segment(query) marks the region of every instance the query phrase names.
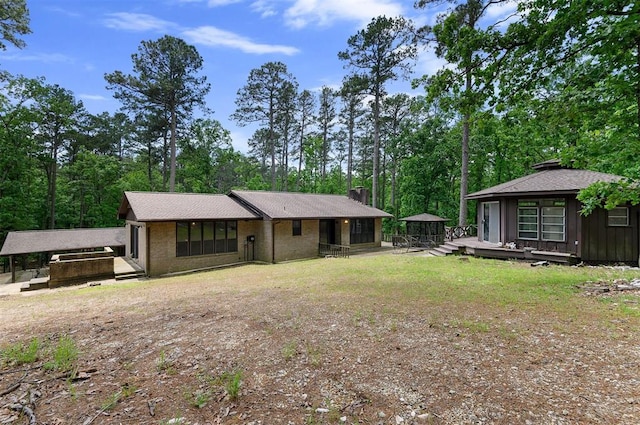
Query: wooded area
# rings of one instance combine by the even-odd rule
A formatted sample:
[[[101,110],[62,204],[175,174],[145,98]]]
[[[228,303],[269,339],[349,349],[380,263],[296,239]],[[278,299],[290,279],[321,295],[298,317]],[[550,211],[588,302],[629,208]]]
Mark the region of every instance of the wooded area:
[[[232,188],[346,194],[351,187],[364,186],[373,191],[373,205],[399,218],[426,212],[464,223],[476,213],[467,210],[464,194],[527,174],[532,164],[555,157],[572,166],[637,178],[640,174],[640,8],[636,2],[609,0],[559,2],[552,0],[523,0],[512,17],[480,27],[505,0],[450,1],[450,11],[439,16],[434,27],[419,27],[405,18],[378,17],[345,42],[346,50],[336,53],[345,65],[344,85],[338,90],[325,86],[318,93],[301,87],[283,62],[268,62],[248,72],[246,84],[238,89],[234,122],[257,126],[247,154],[233,150],[229,132],[215,119],[203,99],[210,89],[197,49],[172,35],[142,42],[133,57],[132,75],[118,70],[105,74],[106,83],[123,107],[116,113],[89,114],[71,91],[42,79],[0,72],[0,241],[11,230],[117,226],[116,212],[124,190],[226,193]],[[0,50],[8,43],[22,48],[20,36],[29,33],[29,15],[25,0],[8,0],[0,8]],[[637,203],[639,196],[631,180],[619,186],[599,185],[581,195],[588,210],[606,201],[611,205],[630,200]],[[413,75],[413,63],[425,49],[432,49],[448,64],[434,75]],[[390,82],[402,78],[411,79],[415,87],[425,88],[422,97],[387,93]],[[438,0],[420,0],[415,7],[427,13]],[[387,221],[385,230],[391,232],[398,222]]]

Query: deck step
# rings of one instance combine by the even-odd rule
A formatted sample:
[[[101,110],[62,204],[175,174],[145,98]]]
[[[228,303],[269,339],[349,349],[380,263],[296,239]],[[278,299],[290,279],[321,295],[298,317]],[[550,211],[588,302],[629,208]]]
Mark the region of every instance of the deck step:
[[[20,288],[20,292],[34,291],[36,290],[49,288],[49,276],[46,277],[34,278],[29,281],[22,284]]]
[[[133,279],[137,279],[140,278],[145,277],[145,273],[142,271],[137,271],[133,272],[130,272],[118,274],[115,276],[115,280],[117,281]]]

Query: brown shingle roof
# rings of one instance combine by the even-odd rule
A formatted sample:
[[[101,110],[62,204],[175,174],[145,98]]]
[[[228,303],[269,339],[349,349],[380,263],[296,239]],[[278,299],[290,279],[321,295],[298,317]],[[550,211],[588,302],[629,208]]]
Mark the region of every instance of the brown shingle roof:
[[[467,195],[466,199],[484,199],[498,197],[510,197],[528,195],[535,195],[544,196],[564,194],[576,194],[581,190],[596,182],[602,181],[607,182],[615,182],[621,179],[622,177],[610,174],[603,173],[585,170],[571,169],[547,169]]]
[[[408,217],[403,218],[399,219],[402,221],[415,222],[444,222],[448,221],[448,219],[439,217],[431,214],[425,213],[421,214]]]
[[[351,199],[346,196],[339,195],[286,192],[242,191],[232,191],[230,195],[244,202],[251,208],[271,219],[312,219],[335,218],[365,218],[392,217],[392,215],[378,209],[373,208]]]
[[[119,218],[140,221],[165,221],[231,219],[257,219],[257,216],[226,195],[206,194],[171,193],[147,192],[125,192],[118,213]]]
[[[75,229],[19,231],[9,233],[0,251],[0,256],[18,255],[39,252],[47,252],[66,251],[107,247],[125,246],[125,228],[98,228],[96,229]]]

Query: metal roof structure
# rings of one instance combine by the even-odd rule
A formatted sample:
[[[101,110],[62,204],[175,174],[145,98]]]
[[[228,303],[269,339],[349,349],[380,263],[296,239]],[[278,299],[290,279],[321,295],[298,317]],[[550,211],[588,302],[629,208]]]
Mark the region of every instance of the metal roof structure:
[[[74,229],[44,230],[34,230],[9,232],[0,252],[0,256],[5,256],[26,254],[40,252],[50,252],[71,251],[96,248],[125,246],[126,235],[124,226],[120,228]]]

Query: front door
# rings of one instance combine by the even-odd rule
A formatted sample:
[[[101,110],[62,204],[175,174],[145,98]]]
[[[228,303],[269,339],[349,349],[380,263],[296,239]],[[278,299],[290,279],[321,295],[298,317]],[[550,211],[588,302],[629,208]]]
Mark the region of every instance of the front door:
[[[499,207],[499,202],[486,202],[482,204],[482,240],[485,242],[496,243],[496,244],[500,242],[500,230]]]
[[[328,220],[320,220],[320,235],[319,242],[322,244],[336,244],[335,229],[336,231],[335,221],[332,219]]]

